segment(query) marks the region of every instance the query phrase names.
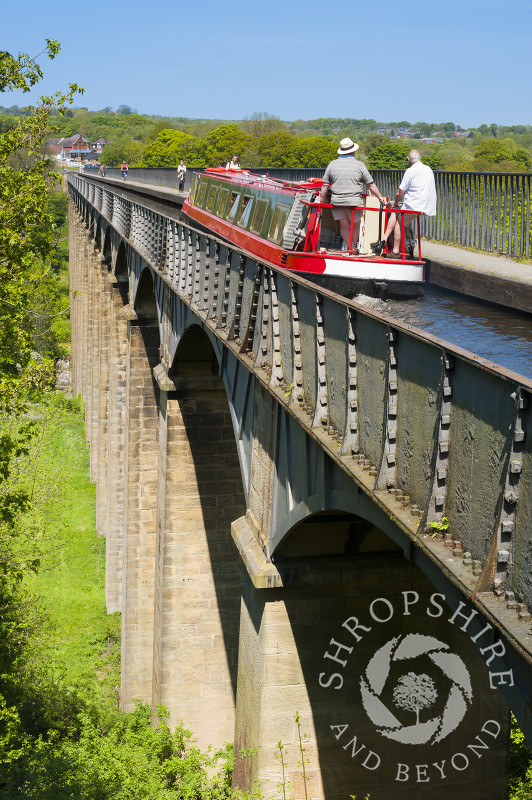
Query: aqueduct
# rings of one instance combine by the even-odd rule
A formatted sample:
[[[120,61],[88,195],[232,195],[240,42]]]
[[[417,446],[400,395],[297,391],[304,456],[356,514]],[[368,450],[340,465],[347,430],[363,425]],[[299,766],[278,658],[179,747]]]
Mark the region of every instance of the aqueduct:
[[[92,478],[97,484],[97,528],[107,539],[106,590],[108,611],[122,611],[122,705],[128,710],[136,698],[169,708],[172,722],[184,721],[204,747],[234,740],[237,754],[234,783],[247,791],[260,779],[269,795],[281,781],[278,742],[286,747],[287,774],[297,798],[304,795],[296,711],[308,736],[305,753],[308,796],[334,798],[369,792],[372,800],[410,798],[504,798],[506,743],[509,703],[527,736],[532,731],[529,708],[532,693],[530,603],[532,599],[530,516],[530,383],[462,350],[315,287],[185,225],[172,194],[160,189],[134,188],[77,175],[69,179],[71,211],[70,234],[74,389],[84,398]],[[400,696],[392,689],[417,659],[433,685],[432,717],[420,727],[397,721]],[[414,691],[409,702],[418,719],[430,698]]]

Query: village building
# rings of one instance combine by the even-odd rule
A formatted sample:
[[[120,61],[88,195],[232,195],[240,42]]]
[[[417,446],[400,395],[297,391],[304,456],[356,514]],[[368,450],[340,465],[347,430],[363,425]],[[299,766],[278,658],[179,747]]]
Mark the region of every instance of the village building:
[[[88,139],[81,134],[75,134],[70,137],[66,137],[50,139],[48,145],[49,149],[59,161],[66,161],[71,160],[84,162],[97,160],[104,147],[109,144],[109,140],[102,138],[91,144]]]

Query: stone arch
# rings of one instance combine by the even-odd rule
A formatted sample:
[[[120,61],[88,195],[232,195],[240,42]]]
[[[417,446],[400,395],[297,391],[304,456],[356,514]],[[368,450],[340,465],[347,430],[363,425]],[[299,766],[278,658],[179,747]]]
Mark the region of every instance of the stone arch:
[[[150,268],[146,267],[141,273],[137,283],[134,300],[134,309],[138,316],[152,320],[158,320],[157,307],[157,301],[155,292],[153,276]]]
[[[89,236],[96,241],[96,219],[97,217],[95,209],[91,205],[89,215]]]
[[[305,558],[362,557],[369,553],[392,556],[403,551],[401,547],[372,522],[355,514],[333,509],[334,510],[317,512],[306,517],[299,522],[289,531],[275,552],[274,560],[276,565],[287,563],[294,558]]]
[[[100,215],[97,215],[97,220],[95,234],[95,242],[97,247],[101,250],[102,244],[102,232],[101,219]]]
[[[118,283],[127,283],[129,279],[127,257],[125,242],[121,241],[117,252],[115,266],[115,276]]]
[[[200,325],[192,324],[183,332],[176,350],[169,372],[170,377],[193,374],[206,376],[218,374],[219,368],[218,359],[209,337]]]
[[[283,409],[279,409],[276,418],[275,438],[269,446],[276,469],[276,477],[272,499],[272,515],[270,541],[270,552],[273,556],[287,535],[309,515],[333,509],[365,520],[382,530],[406,552],[410,547],[408,537],[393,523],[382,509],[364,492],[355,485],[352,479],[321,447],[294,418]]]
[[[105,229],[105,234],[103,239],[102,254],[103,258],[110,264],[112,256],[111,235],[111,226],[107,225]]]

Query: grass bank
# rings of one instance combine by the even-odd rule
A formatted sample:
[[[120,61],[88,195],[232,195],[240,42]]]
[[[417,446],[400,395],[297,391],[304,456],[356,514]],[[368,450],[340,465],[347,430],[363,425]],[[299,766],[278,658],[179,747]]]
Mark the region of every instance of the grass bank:
[[[39,609],[46,636],[41,638],[39,657],[51,664],[67,684],[75,687],[84,696],[111,705],[115,703],[116,687],[120,682],[120,614],[107,615],[105,605],[105,539],[96,536],[95,513],[96,489],[89,481],[89,446],[85,441],[84,422],[81,405],[62,400],[56,396],[55,401],[41,409],[41,430],[33,451],[34,489],[37,503],[29,522],[38,533],[41,553],[39,572],[27,578],[27,587]]]
[[[31,509],[20,522],[24,532],[19,549],[22,593],[13,595],[12,632],[23,632],[11,639],[12,649],[20,651],[11,658],[11,676],[0,675],[0,800],[220,800],[228,800],[231,794],[232,748],[228,746],[218,753],[203,753],[194,746],[192,735],[181,726],[171,731],[165,722],[166,710],[160,707],[158,726],[152,726],[150,706],[140,703],[130,714],[116,710],[116,687],[119,683],[120,614],[107,615],[105,607],[105,540],[95,535],[95,487],[89,483],[89,450],[85,441],[83,416],[79,404],[54,396],[31,411],[30,418],[34,433],[19,461],[19,481],[31,491]],[[40,561],[36,573],[30,571],[37,554]],[[10,695],[1,694],[7,685]]]

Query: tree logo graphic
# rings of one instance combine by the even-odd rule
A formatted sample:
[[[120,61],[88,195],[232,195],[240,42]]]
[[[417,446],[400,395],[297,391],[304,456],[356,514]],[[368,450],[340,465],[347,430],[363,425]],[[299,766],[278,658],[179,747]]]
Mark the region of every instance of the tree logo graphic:
[[[372,656],[360,681],[362,700],[365,711],[383,736],[405,744],[434,744],[443,740],[460,724],[472,700],[472,690],[470,676],[461,658],[450,651],[447,644],[433,637],[419,634],[409,634],[389,640]],[[423,711],[431,707],[439,697],[433,679],[425,673],[410,671],[399,678],[392,694],[393,704],[398,708],[416,715],[412,725],[403,725],[382,701],[381,697],[389,681],[392,664],[422,657],[426,656],[446,676],[451,685],[442,713],[423,721],[419,720]]]
[[[431,706],[437,698],[437,692],[433,681],[428,675],[424,674],[418,675],[412,671],[400,678],[397,685],[394,690],[393,695],[394,702],[397,706],[412,712],[416,713],[416,725],[419,725],[419,714],[421,709]]]

